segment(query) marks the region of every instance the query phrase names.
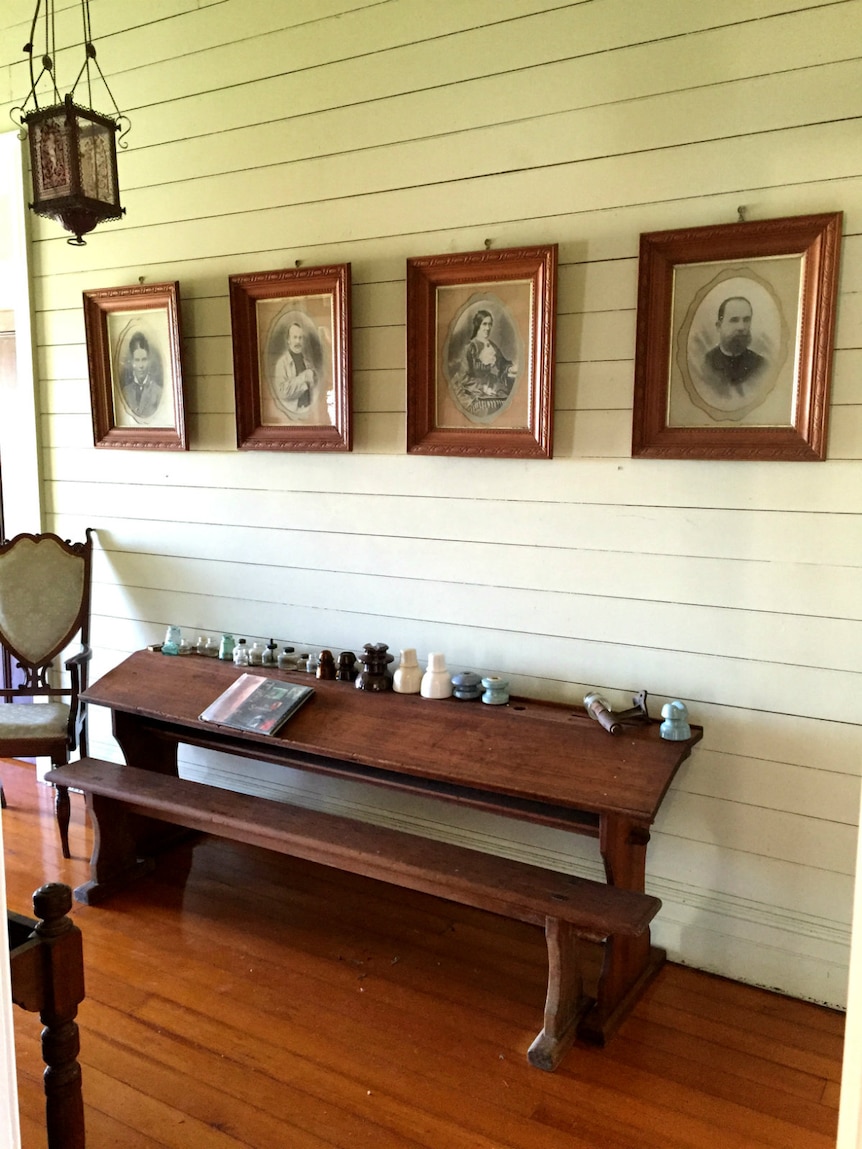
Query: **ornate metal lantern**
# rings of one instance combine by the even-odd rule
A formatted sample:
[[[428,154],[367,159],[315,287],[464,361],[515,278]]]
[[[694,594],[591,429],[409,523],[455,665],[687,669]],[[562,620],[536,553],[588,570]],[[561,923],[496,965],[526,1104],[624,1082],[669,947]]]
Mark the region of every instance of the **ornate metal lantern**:
[[[71,90],[64,98],[60,96],[54,71],[54,0],[47,0],[45,11],[45,50],[39,75],[34,75],[33,38],[43,0],[37,0],[29,42],[24,49],[30,57],[31,90],[22,107],[15,109],[28,132],[34,200],[30,207],[37,214],[54,219],[73,235],[69,244],[84,245],[83,237],[104,220],[120,218],[125,212],[120,203],[117,169],[117,134],[125,117],[119,111],[96,59],[96,50],[90,38],[89,0],[81,0],[84,29],[84,63]],[[115,106],[116,118],[99,113],[74,101],[75,87],[86,73],[89,94],[91,60]],[[40,108],[36,88],[46,74],[51,78],[53,99],[50,106]],[[34,106],[29,112],[26,107],[32,100]]]

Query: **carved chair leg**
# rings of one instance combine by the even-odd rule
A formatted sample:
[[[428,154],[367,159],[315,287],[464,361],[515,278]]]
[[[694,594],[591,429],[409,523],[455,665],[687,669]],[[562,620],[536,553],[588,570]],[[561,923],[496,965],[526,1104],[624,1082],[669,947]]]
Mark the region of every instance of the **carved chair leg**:
[[[71,858],[69,843],[69,831],[71,808],[68,787],[55,785],[55,815],[59,830],[63,858]]]

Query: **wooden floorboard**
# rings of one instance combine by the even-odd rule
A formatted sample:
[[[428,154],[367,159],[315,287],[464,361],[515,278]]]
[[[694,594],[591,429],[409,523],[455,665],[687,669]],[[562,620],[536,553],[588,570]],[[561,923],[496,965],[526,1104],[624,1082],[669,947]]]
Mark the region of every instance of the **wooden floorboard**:
[[[164,858],[156,872],[102,906],[74,906],[73,917],[83,932],[87,994],[79,1013],[88,1149],[539,1149],[833,1149],[836,1129],[844,1018],[839,1013],[673,965],[667,965],[605,1050],[575,1046],[554,1075],[527,1066],[525,1052],[541,1024],[546,954],[540,929],[223,840],[203,839]],[[78,885],[87,878],[90,837],[80,796],[72,795],[72,860],[60,857],[50,790],[35,782],[32,766],[0,762],[9,807],[3,817],[7,898],[10,908],[29,913],[32,891],[48,880]],[[23,1149],[45,1149],[38,1018],[14,1011]]]

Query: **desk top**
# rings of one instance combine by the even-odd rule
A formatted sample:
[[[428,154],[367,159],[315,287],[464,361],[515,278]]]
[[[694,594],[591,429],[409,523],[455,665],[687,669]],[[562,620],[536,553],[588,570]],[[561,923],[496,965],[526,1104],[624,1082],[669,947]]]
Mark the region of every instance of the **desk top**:
[[[241,668],[200,655],[170,656],[140,650],[91,685],[83,696],[86,701],[168,727],[178,740],[277,761],[314,768],[314,761],[354,764],[365,769],[365,780],[409,778],[464,788],[598,815],[619,814],[650,825],[679,766],[702,735],[701,727],[692,727],[692,738],[684,742],[665,741],[659,736],[659,723],[627,728],[622,735],[609,735],[580,708],[530,699],[512,698],[506,706],[491,706],[477,701],[433,700],[414,695],[358,690],[350,683],[317,680],[308,675],[265,668]],[[199,721],[199,714],[245,670],[313,685],[316,694],[275,736],[240,733]]]

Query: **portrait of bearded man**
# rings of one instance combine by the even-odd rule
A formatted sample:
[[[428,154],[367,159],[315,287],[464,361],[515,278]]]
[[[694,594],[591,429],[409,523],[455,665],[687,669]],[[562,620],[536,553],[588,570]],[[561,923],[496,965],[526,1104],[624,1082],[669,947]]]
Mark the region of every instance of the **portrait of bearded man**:
[[[742,296],[732,296],[723,300],[719,307],[715,326],[718,334],[718,342],[705,355],[703,365],[703,375],[706,382],[723,398],[744,397],[749,389],[759,381],[768,364],[768,359],[751,349],[753,309],[749,300]]]

